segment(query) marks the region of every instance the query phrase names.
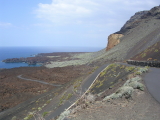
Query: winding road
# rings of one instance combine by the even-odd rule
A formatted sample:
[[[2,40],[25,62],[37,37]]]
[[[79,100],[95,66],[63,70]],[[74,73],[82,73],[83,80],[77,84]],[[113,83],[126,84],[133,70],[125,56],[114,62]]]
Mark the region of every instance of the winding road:
[[[159,95],[160,87],[160,69],[158,68],[153,68],[151,67],[148,73],[145,74],[144,80],[147,88],[151,95],[160,103],[160,93]],[[102,66],[94,72],[83,85],[82,88],[82,92],[85,92],[90,86],[93,82],[97,76],[102,70],[108,66],[108,64]],[[71,105],[73,104],[70,102],[71,101],[75,101],[75,96],[73,96],[70,100],[70,101],[66,101],[64,104],[51,114],[46,118],[46,120],[50,120],[61,114],[61,112],[62,112],[66,109]],[[129,66],[133,66],[134,65],[130,65],[125,63],[119,63],[121,64]]]
[[[154,99],[160,103],[160,92],[159,94],[160,90],[160,68],[150,67],[148,72],[144,75],[144,81],[147,88],[149,92],[154,98]],[[132,65],[124,63],[119,63],[121,64],[129,66],[135,66],[133,65]]]
[[[42,84],[49,85],[57,87],[63,86],[61,85],[55,84],[51,84],[43,81],[30,79],[22,77],[22,75],[20,75],[16,76],[20,79],[29,81],[38,82]]]
[[[144,76],[145,83],[148,90],[153,97],[160,103],[160,68],[150,68],[149,72]]]
[[[77,96],[75,95],[73,95],[70,99],[66,101],[63,105],[58,108],[52,113],[47,117],[46,116],[45,120],[50,120],[57,117],[58,116],[66,109],[71,106],[74,102],[75,101],[76,101]],[[93,73],[92,73],[82,86],[82,93],[86,92],[86,91],[90,86],[96,78],[99,73],[109,65],[110,64],[106,64],[100,67]]]
[[[147,87],[147,88],[153,97],[160,103],[160,93],[159,95],[160,87],[160,69],[158,68],[153,68],[151,67],[148,73],[145,74],[144,79],[145,83]],[[78,97],[75,95],[73,95],[70,99],[66,101],[63,105],[58,108],[48,116],[44,119],[46,120],[50,120],[57,117],[59,115],[66,109],[72,105],[76,99]],[[90,86],[96,78],[99,73],[109,65],[110,64],[106,64],[100,67],[93,73],[92,73],[84,83],[82,86],[82,93],[86,92],[86,91]],[[57,85],[51,84],[43,81],[28,79],[21,76],[23,75],[18,75],[20,76],[16,76],[20,79],[32,81],[37,82],[44,84],[46,84],[54,86],[60,86],[62,85]],[[129,66],[133,66],[131,65],[129,65],[124,63],[119,63],[121,64]],[[1,120],[1,116],[0,119]],[[24,108],[25,110],[25,107]]]
[[[47,93],[44,94],[46,95],[41,95],[41,97],[37,96],[36,98],[33,98],[20,104],[13,108],[9,109],[6,111],[0,113],[0,120],[10,120],[11,115],[12,116],[13,116],[17,115],[15,114],[26,109],[26,107],[30,106],[38,99],[44,97],[42,96],[46,96]],[[73,104],[77,97],[76,95],[73,95],[70,99],[66,101],[63,105],[58,108],[53,112],[46,118],[44,119],[46,120],[50,120],[58,116],[59,115],[66,109],[71,105]],[[93,73],[87,78],[83,84],[82,88],[82,92],[85,92],[90,86],[93,82],[97,76],[102,70],[108,66],[108,64],[106,64],[100,67]],[[25,80],[36,82],[38,82],[44,84],[50,84],[43,81],[35,80],[34,80],[22,77],[22,75],[21,75],[16,76],[20,79]],[[54,86],[61,86],[59,85],[55,85],[51,84]]]

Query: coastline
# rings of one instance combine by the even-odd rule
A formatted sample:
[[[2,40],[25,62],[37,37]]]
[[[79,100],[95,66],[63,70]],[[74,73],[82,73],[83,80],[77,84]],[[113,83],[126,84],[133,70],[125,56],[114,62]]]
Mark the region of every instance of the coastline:
[[[88,71],[89,71],[93,70],[88,66],[70,66],[66,67],[58,67],[47,69],[49,68],[43,67],[22,67],[9,69],[3,70],[0,73],[0,79],[1,83],[0,96],[2,96],[0,100],[1,109],[0,112],[5,111],[24,102],[28,99],[32,99],[34,97],[38,95],[44,94],[50,91],[52,91],[53,95],[57,94],[55,90],[53,90],[57,88],[62,88],[61,89],[60,93],[66,89],[65,86],[68,85],[70,86],[71,81],[73,81],[77,79],[82,79],[83,76],[88,75]],[[41,80],[47,82],[51,84],[62,84],[62,86],[55,86],[47,85],[31,81],[27,81],[17,78],[18,74],[19,76],[21,74],[25,77],[23,78],[31,79],[36,80],[34,79]],[[46,98],[41,101],[42,102],[40,105],[40,101],[39,99],[35,101],[35,105],[29,106],[28,105],[26,109],[29,111],[32,111],[32,108],[39,108],[39,106],[43,106],[48,101],[53,97],[51,95],[51,98]],[[23,116],[24,119],[24,112],[26,116],[27,114],[24,110],[19,113],[17,112],[14,116]],[[13,116],[7,116],[9,117],[12,118]]]
[[[64,53],[75,53],[82,52],[80,53],[89,52],[95,52],[100,50],[103,48],[97,47],[66,47],[46,46],[34,47],[36,46],[31,47],[24,46],[11,47],[8,46],[4,47],[0,47],[0,68],[8,68],[6,69],[10,68],[21,67],[26,66],[24,67],[28,66],[27,64],[23,63],[14,63],[14,65],[8,64],[4,64],[3,60],[11,58],[23,58],[40,56],[40,54],[55,53],[59,53],[57,54]],[[38,64],[40,63],[41,65],[41,62],[44,66],[43,61],[38,62],[40,61],[36,60]],[[45,60],[45,64],[47,63]],[[57,60],[52,60],[55,61]],[[48,56],[50,56],[49,54]],[[53,56],[52,54],[51,56]]]
[[[1,61],[1,64],[8,65],[14,65],[19,64],[19,67],[39,67],[41,66],[49,68],[60,67],[62,67],[74,65],[83,65],[89,62],[93,57],[94,52],[57,52],[53,53],[40,53],[38,54],[34,57],[30,57],[22,58],[24,57],[18,58],[12,58],[6,59]],[[11,68],[15,68],[13,67],[8,67]]]

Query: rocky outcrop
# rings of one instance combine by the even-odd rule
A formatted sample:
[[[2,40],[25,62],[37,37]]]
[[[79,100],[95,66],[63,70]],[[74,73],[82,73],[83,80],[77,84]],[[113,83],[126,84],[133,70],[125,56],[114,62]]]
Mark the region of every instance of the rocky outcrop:
[[[116,32],[116,34],[125,34],[128,30],[136,27],[137,26],[138,26],[142,19],[145,19],[150,17],[154,17],[158,19],[160,19],[160,6],[157,6],[155,7],[150,10],[146,11],[142,11],[135,13],[136,14],[132,16],[125,24],[120,30],[121,31]]]
[[[124,36],[121,34],[111,34],[110,36],[109,34],[108,40],[108,44],[106,50],[107,51],[114,47],[115,46],[120,43],[120,38]]]
[[[132,16],[124,25],[119,32],[116,33],[121,34],[123,34],[130,29],[134,28],[134,27],[138,26],[139,22],[141,21],[141,17],[148,13],[148,11],[143,11],[139,12],[135,13],[136,14]]]
[[[145,18],[150,17],[155,17],[159,19],[160,17],[160,6],[157,6],[155,7],[150,10],[140,18],[144,18],[143,19]]]

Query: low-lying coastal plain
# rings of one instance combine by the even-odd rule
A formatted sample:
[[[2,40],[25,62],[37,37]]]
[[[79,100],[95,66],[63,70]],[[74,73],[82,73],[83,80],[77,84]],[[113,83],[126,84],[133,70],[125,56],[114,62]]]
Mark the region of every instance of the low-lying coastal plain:
[[[80,56],[85,55],[90,53],[47,53],[40,56],[38,56],[39,60],[43,61],[44,66],[38,67],[23,67],[8,69],[2,69],[0,72],[0,83],[1,81],[0,88],[0,97],[1,95],[0,104],[0,110],[1,112],[8,109],[13,107],[35,96],[42,94],[58,87],[50,85],[48,85],[51,84],[62,85],[63,85],[75,79],[88,73],[92,68],[92,67],[85,65],[81,65],[78,61],[80,61]],[[44,84],[38,82],[30,81],[22,79],[19,78],[20,74],[23,78],[34,80],[36,80],[43,81],[49,83],[49,84]],[[51,63],[50,61],[44,62],[43,59],[44,61],[43,57],[48,58],[53,61]],[[73,61],[77,61],[76,63],[73,63]],[[31,59],[35,59],[38,57],[33,58]],[[79,57],[76,57],[74,56],[78,56]]]
[[[115,120],[119,119],[126,120],[132,119],[139,120],[160,120],[160,105],[149,93],[145,83],[145,76],[146,72],[153,74],[150,76],[159,75],[159,66],[154,66],[157,67],[156,72],[151,71],[153,66],[139,67],[127,64],[127,61],[132,61],[137,60],[137,64],[141,61],[150,62],[160,62],[160,56],[159,58],[160,50],[159,44],[160,38],[160,6],[156,6],[150,10],[138,12],[128,20],[121,30],[113,34],[108,39],[114,42],[109,42],[109,49],[105,48],[97,52],[87,53],[50,53],[40,54],[34,58],[20,59],[7,59],[6,62],[26,62],[30,64],[44,64],[40,67],[24,67],[9,69],[4,69],[0,71],[0,82],[2,83],[0,86],[0,96],[2,96],[0,102],[0,120],[20,120],[39,119],[44,119],[48,120],[53,119],[59,115],[59,120],[68,119],[79,120],[84,119],[107,120],[105,118]],[[73,109],[67,109],[67,108],[65,103],[74,103]],[[85,85],[89,86],[90,90],[84,93],[83,89]],[[53,113],[57,113],[55,117]],[[120,38],[116,36],[122,36]],[[157,86],[153,86],[158,88]]]

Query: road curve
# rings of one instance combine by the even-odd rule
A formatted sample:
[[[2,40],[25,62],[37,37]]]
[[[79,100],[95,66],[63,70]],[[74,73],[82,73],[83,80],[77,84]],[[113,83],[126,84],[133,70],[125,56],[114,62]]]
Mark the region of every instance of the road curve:
[[[21,79],[29,81],[38,82],[44,84],[53,86],[58,87],[62,86],[63,85],[51,84],[43,81],[30,79],[22,77],[22,75],[21,75],[16,76],[20,79]]]
[[[160,103],[160,92],[159,94],[160,88],[160,68],[158,68],[150,67],[148,72],[144,75],[144,81],[147,88],[149,92],[154,98],[154,99]],[[130,66],[134,66],[136,65],[132,65],[124,63],[120,63],[120,64]]]
[[[72,105],[76,99],[77,97],[78,96],[74,95],[61,106],[52,113],[47,117],[46,116],[45,120],[50,120],[57,117],[58,116],[66,109]],[[83,93],[88,89],[95,79],[100,72],[110,64],[106,64],[98,68],[95,72],[90,75],[90,76],[82,86],[82,93]]]
[[[160,103],[160,92],[159,94],[160,90],[160,68],[150,68],[149,72],[144,76],[144,80],[147,88],[151,95]]]

